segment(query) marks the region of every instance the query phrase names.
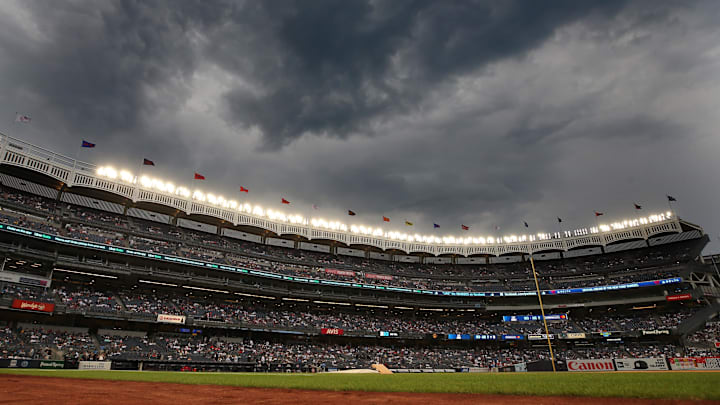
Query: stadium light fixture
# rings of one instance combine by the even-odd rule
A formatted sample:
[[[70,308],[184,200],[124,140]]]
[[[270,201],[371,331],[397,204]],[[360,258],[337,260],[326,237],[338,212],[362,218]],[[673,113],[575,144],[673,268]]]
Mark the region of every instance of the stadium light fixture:
[[[202,291],[220,293],[224,293],[229,294],[229,291],[223,290],[212,289],[200,287],[191,286],[187,285],[183,285],[182,287],[188,289],[198,290]]]
[[[71,270],[58,268],[54,268],[53,271],[56,272],[63,272],[82,275],[93,277],[96,277],[112,279],[117,279],[117,277],[116,276],[100,274],[84,272],[80,271]]]
[[[148,284],[159,285],[173,287],[177,287],[177,284],[167,283],[154,281],[148,280],[138,280],[138,282]]]

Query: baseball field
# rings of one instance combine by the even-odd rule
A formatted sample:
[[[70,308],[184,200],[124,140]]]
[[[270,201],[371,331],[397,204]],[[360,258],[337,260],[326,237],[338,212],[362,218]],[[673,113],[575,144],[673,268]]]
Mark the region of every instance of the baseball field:
[[[417,374],[380,375],[376,374],[268,374],[151,372],[54,370],[7,370],[0,370],[0,403],[94,404],[113,403],[152,403],[156,405],[188,403],[216,404],[229,403],[261,403],[265,404],[337,402],[354,403],[418,403],[431,401],[435,404],[455,403],[572,404],[613,403],[617,404],[684,403],[720,403],[720,372],[539,373]]]

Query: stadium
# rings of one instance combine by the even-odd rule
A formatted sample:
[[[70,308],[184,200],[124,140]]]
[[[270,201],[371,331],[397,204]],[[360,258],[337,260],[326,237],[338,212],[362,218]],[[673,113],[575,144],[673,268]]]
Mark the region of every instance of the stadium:
[[[709,240],[703,229],[670,211],[576,229],[529,235],[449,236],[419,235],[295,215],[194,190],[119,169],[82,162],[3,134],[0,140],[0,249],[4,258],[0,275],[0,374],[48,375],[133,381],[319,389],[342,391],[388,391],[384,400],[411,403],[425,399],[391,392],[455,392],[434,401],[473,401],[472,394],[556,395],[562,396],[720,399],[716,374],[682,372],[720,370],[720,277],[715,258],[700,255]],[[299,374],[315,380],[298,380]]]

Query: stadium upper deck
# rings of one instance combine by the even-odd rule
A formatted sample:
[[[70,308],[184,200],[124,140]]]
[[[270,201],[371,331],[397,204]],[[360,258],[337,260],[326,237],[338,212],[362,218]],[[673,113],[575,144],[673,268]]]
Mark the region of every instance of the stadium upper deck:
[[[409,234],[358,225],[348,225],[334,221],[291,215],[243,202],[232,201],[198,190],[193,191],[156,179],[135,176],[131,172],[81,162],[5,135],[0,135],[0,163],[5,171],[23,178],[27,177],[42,185],[23,185],[23,181],[5,176],[3,182],[10,182],[12,187],[64,201],[83,205],[80,195],[100,197],[101,202],[94,201],[95,207],[119,214],[151,215],[169,222],[174,219],[166,213],[174,213],[180,227],[192,218],[198,220],[197,227],[208,232],[217,232],[230,237],[272,244],[272,239],[286,240],[290,238],[297,241],[301,249],[352,256],[365,255],[362,250],[368,250],[371,258],[410,262],[449,263],[450,259],[437,256],[457,256],[457,264],[472,263],[472,256],[490,256],[490,263],[511,262],[521,253],[564,252],[564,258],[638,248],[638,242],[648,244],[682,240],[689,237],[684,231],[694,230],[702,234],[702,228],[678,219],[670,212],[559,233],[539,233],[532,235],[521,235],[462,237]],[[159,212],[149,213],[140,207],[150,207]],[[676,235],[667,239],[650,238],[667,235]],[[361,247],[359,252],[351,247]]]

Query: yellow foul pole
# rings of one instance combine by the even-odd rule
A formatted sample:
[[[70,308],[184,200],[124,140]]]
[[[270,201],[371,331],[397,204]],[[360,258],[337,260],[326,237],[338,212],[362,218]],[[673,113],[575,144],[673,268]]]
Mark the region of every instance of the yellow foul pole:
[[[556,372],[556,368],[553,350],[552,348],[550,336],[545,315],[544,308],[539,287],[536,270],[534,265],[534,261],[531,252],[530,257],[530,261],[535,282],[538,299],[540,307],[546,335],[548,346],[550,353],[553,372]]]

